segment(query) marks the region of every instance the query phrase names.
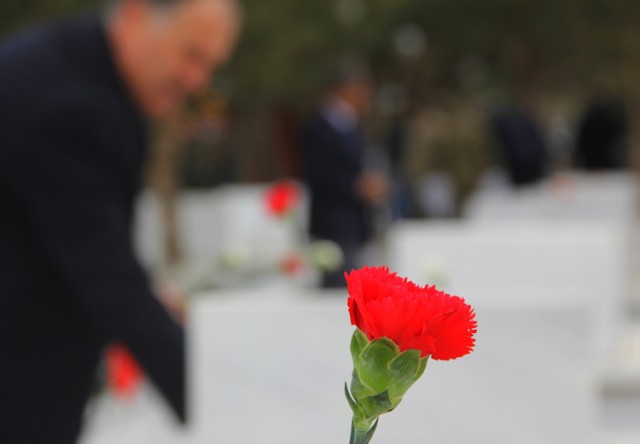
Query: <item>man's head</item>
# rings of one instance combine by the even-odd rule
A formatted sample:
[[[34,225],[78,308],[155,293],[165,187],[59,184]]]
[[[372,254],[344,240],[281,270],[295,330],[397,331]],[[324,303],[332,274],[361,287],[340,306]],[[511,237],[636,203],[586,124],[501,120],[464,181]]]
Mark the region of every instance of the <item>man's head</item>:
[[[116,61],[126,83],[141,109],[150,117],[159,117],[172,111],[188,96],[202,89],[208,84],[211,74],[227,61],[238,37],[240,22],[240,14],[235,0],[118,0],[109,21],[108,29]]]
[[[369,113],[372,103],[372,82],[370,74],[366,66],[357,61],[349,60],[337,65],[330,75],[327,87],[327,94],[329,98],[338,97],[351,105],[361,118]]]

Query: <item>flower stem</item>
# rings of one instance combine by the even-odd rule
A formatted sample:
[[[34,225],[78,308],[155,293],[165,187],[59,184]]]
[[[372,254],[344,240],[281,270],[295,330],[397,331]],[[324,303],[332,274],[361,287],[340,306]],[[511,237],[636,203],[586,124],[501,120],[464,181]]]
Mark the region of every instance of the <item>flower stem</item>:
[[[376,419],[372,426],[370,423],[368,428],[356,427],[355,420],[352,423],[351,433],[350,440],[350,444],[369,444],[374,434],[378,424],[378,420]]]

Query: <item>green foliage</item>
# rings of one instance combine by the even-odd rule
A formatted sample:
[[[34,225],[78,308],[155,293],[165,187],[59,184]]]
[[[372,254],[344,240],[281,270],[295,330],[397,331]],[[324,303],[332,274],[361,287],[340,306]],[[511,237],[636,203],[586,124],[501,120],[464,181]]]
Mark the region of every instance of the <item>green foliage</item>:
[[[30,23],[54,18],[58,16],[93,7],[99,7],[103,2],[100,0],[21,0],[17,1],[11,0],[0,1],[0,35],[6,35]]]

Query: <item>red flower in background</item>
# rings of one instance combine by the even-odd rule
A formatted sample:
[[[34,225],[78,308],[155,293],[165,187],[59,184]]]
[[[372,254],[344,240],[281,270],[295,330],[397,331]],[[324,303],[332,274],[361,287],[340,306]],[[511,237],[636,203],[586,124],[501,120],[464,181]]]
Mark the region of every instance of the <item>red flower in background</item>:
[[[477,328],[474,311],[462,298],[439,291],[434,287],[420,287],[409,281],[391,273],[388,268],[377,268],[367,267],[346,274],[349,296],[348,305],[352,323],[365,333],[371,340],[385,337],[395,342],[402,351],[413,349],[420,350],[422,357],[429,356],[436,360],[449,360],[459,358],[471,352],[476,344],[474,338]]]
[[[107,382],[111,390],[118,395],[123,396],[132,396],[137,389],[143,377],[143,373],[138,364],[125,347],[118,345],[111,345],[106,352],[106,360]]]
[[[268,211],[272,214],[278,216],[283,216],[291,212],[300,200],[300,192],[296,184],[287,181],[283,181],[274,185],[267,190],[265,198]]]
[[[293,276],[297,275],[303,271],[305,265],[304,258],[299,254],[293,253],[286,256],[280,263],[280,269],[282,273],[289,276]]]

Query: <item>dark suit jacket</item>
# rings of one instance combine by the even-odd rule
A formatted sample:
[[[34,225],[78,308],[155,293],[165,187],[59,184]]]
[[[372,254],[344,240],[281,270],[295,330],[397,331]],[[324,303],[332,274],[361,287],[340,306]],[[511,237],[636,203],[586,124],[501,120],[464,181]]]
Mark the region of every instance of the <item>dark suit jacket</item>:
[[[628,164],[627,141],[628,127],[627,114],[623,103],[619,103],[615,98],[594,100],[588,107],[579,125],[575,154],[578,165],[582,166],[588,170],[613,170],[625,168]]]
[[[133,198],[139,186],[145,143],[145,124],[123,87],[112,60],[102,24],[97,17],[84,17],[30,31],[0,44],[0,443],[74,443],[78,434],[85,404],[94,386],[95,371],[103,348],[111,341],[120,341],[129,347],[180,416],[184,418],[184,333],[152,295],[144,273],[134,256],[131,235]]]
[[[536,123],[525,111],[512,107],[508,107],[494,112],[490,121],[491,128],[498,143],[505,166],[513,184],[518,186],[532,184],[541,180],[545,175],[548,157],[545,142]]]
[[[363,171],[363,159],[366,143],[363,131],[359,128],[355,128],[351,131],[343,132],[333,127],[323,114],[319,113],[311,118],[303,133],[303,141],[306,179],[311,193],[310,226],[310,233],[317,238],[333,240],[341,244],[361,244],[365,242],[368,232],[365,206],[355,191],[356,182]]]

